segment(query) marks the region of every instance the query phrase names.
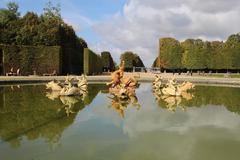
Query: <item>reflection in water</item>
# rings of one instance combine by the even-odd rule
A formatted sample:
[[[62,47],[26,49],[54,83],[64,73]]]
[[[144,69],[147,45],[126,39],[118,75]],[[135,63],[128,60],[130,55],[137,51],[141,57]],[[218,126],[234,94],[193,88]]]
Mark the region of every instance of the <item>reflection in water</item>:
[[[240,138],[239,134],[240,130],[240,88],[197,86],[192,95],[184,96],[179,99],[161,96],[157,102],[151,92],[151,84],[142,84],[137,91],[138,100],[135,96],[130,101],[120,101],[114,97],[107,98],[109,94],[106,85],[89,85],[89,94],[82,100],[75,97],[68,99],[53,95],[47,94],[50,99],[46,97],[44,86],[22,86],[18,88],[14,85],[14,92],[10,87],[0,87],[0,154],[2,159],[22,159],[26,160],[39,159],[49,160],[54,159],[87,159],[92,160],[101,158],[102,159],[160,159],[160,157],[167,160],[178,159],[216,159],[220,160],[231,159],[239,159],[240,155],[238,149],[240,146]],[[167,106],[174,111],[174,106],[187,108],[184,112],[178,110],[173,114],[158,107],[167,108]],[[64,106],[70,106],[71,110],[75,114],[66,115]],[[139,110],[128,106],[135,104],[138,109],[141,103],[141,109]],[[124,116],[124,118],[120,118],[115,112]],[[109,110],[108,105],[112,106]]]
[[[158,102],[159,103],[163,103],[160,101],[163,101],[165,105],[164,104],[164,108],[166,108],[170,111],[171,111],[175,112],[177,107],[179,106],[183,109],[181,110],[185,110],[185,107],[180,105],[180,104],[182,101],[182,99],[184,99],[188,101],[192,99],[194,97],[192,93],[188,92],[191,91],[193,91],[195,87],[195,85],[189,82],[185,82],[181,83],[182,84],[177,83],[175,78],[169,79],[167,83],[165,84],[163,84],[161,76],[157,75],[155,75],[155,79],[152,84],[152,90]]]
[[[120,117],[124,118],[124,112],[130,104],[131,105],[132,105],[134,108],[135,106],[138,111],[141,107],[141,106],[138,102],[138,100],[136,96],[131,96],[127,99],[121,99],[121,98],[117,96],[112,96],[114,97],[107,97],[111,99],[111,108],[112,108],[117,112],[119,113]]]
[[[162,108],[166,108],[170,111],[175,112],[177,107],[178,107],[185,111],[186,110],[186,106],[182,105],[181,102],[184,101],[189,101],[193,99],[194,98],[194,94],[193,92],[189,93],[191,92],[183,92],[182,91],[181,96],[170,96],[166,95],[158,94],[157,93],[153,91],[154,96],[155,96],[158,103]]]
[[[60,99],[64,106],[65,107],[63,107],[68,117],[71,113],[75,113],[73,110],[74,105],[78,102],[79,102],[79,101],[78,97],[63,96],[61,96]]]
[[[52,100],[58,99],[60,95],[61,94],[57,91],[53,91],[49,92],[46,92],[46,97]]]
[[[60,96],[60,92],[56,91],[51,91],[53,92],[46,92],[46,97],[53,101],[59,98],[62,103],[64,106],[59,109],[58,111],[60,112],[61,109],[64,109],[66,113],[67,117],[68,116],[72,113],[76,113],[73,110],[75,104],[80,101],[84,101],[87,96],[87,95],[86,91],[83,95],[79,96]]]
[[[239,88],[229,87],[200,86],[196,86],[194,91],[192,92],[184,93],[180,99],[176,98],[171,98],[169,99],[163,96],[154,94],[156,98],[158,105],[162,108],[171,108],[168,110],[172,110],[174,111],[178,107],[182,108],[184,110],[189,107],[200,107],[208,105],[220,105],[226,107],[229,111],[234,112],[240,114],[240,95]]]
[[[73,97],[61,97],[53,92],[46,95],[48,98],[45,97],[45,87],[40,85],[33,86],[28,86],[16,87],[18,86],[2,87],[0,89],[0,132],[0,138],[2,141],[6,141],[10,143],[13,148],[20,147],[23,135],[29,140],[37,139],[41,137],[47,140],[50,146],[54,146],[58,142],[61,137],[62,133],[67,127],[73,123],[75,118],[77,114],[69,114],[72,113],[77,113],[85,107],[85,106],[90,104],[98,93],[103,87],[102,85],[89,85],[89,93],[84,98],[84,100]],[[66,116],[66,112],[67,114],[69,117]]]

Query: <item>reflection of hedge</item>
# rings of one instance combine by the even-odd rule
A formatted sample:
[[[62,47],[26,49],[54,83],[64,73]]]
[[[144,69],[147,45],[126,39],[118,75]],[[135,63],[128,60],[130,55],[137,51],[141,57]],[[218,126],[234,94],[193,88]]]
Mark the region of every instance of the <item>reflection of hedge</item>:
[[[88,88],[89,92],[83,101],[79,101],[72,106],[73,110],[76,114],[71,114],[68,118],[63,107],[64,106],[60,101],[60,99],[56,99],[53,101],[45,97],[45,87],[40,85],[34,86],[23,86],[19,89],[16,85],[12,88],[10,87],[0,87],[0,127],[1,125],[0,134],[0,139],[4,141],[8,141],[13,147],[20,147],[22,138],[20,136],[25,136],[29,140],[34,140],[40,138],[44,139],[50,144],[54,144],[60,139],[62,134],[67,127],[71,125],[74,121],[75,117],[79,111],[83,109],[86,105],[90,105],[98,93],[102,89],[106,90],[106,86],[102,85],[90,84]]]
[[[110,70],[108,71],[114,71],[115,69],[114,62],[112,57],[110,53],[110,52],[105,51],[101,53],[101,56],[103,64],[103,69],[108,70],[106,71]]]
[[[26,75],[33,74],[33,71],[36,70],[37,74],[50,73],[52,73],[55,69],[57,73],[61,73],[61,51],[60,47],[56,46],[22,46],[4,45],[0,45],[0,47],[3,51],[3,63],[4,71],[5,73],[10,71],[11,67],[13,67],[15,72],[19,67],[22,75]]]
[[[102,60],[101,57],[89,49],[88,48],[84,48],[84,74],[89,75],[95,74],[102,73],[102,68],[103,68],[102,64]]]
[[[240,114],[240,107],[239,103],[240,97],[240,93],[239,95],[240,89],[238,88],[231,87],[227,87],[211,86],[212,87],[206,86],[196,86],[195,90],[192,91],[193,97],[194,95],[193,99],[189,100],[182,98],[180,103],[179,106],[186,107],[201,107],[211,105],[222,106],[226,107],[226,109],[232,112]],[[160,107],[167,108],[167,104],[163,99],[159,99],[158,104]]]

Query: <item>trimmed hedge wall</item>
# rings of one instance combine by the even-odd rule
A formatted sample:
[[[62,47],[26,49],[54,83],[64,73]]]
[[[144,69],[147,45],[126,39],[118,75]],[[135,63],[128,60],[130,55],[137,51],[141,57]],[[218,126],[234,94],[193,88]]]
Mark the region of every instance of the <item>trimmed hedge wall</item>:
[[[88,48],[84,48],[84,74],[89,75],[93,75],[97,74],[102,73],[103,66],[101,57],[100,56],[89,49]]]
[[[66,75],[67,74],[79,74],[83,73],[83,48],[79,47],[80,48],[66,47],[62,47],[62,63],[63,61],[62,67],[62,74]]]
[[[174,71],[175,69],[180,70],[189,70],[198,71],[196,70],[208,71],[210,70],[224,72],[230,71],[231,72],[240,72],[240,35],[238,32],[237,34],[233,34],[229,36],[225,42],[221,41],[204,41],[200,39],[186,39],[185,41],[181,42],[173,38],[161,38],[159,42],[160,50],[159,49],[158,61],[154,61],[153,67],[159,67],[165,69]]]
[[[113,59],[110,53],[111,52],[105,51],[103,52],[101,52],[101,56],[103,65],[103,70],[108,71],[114,71],[115,69],[115,67]]]
[[[14,68],[14,73],[19,67],[21,75],[32,75],[35,70],[37,74],[41,75],[45,73],[52,73],[55,69],[58,75],[62,73],[61,51],[61,47],[59,46],[27,46],[5,45],[0,45],[0,49],[1,49],[3,53],[2,57],[3,55],[3,73],[1,74],[7,74],[5,73],[9,72],[12,67]]]

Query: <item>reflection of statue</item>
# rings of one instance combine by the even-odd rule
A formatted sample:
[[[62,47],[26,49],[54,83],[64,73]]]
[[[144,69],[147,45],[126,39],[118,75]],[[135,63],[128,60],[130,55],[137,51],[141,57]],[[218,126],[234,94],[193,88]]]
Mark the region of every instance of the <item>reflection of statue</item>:
[[[80,101],[75,97],[63,96],[61,96],[60,99],[64,106],[65,111],[68,117],[71,113],[75,113],[73,110],[73,108],[75,104],[76,103]]]
[[[115,96],[113,97],[109,97],[111,100],[111,107],[117,111],[119,113],[120,117],[124,118],[124,112],[128,105],[131,104],[133,105],[131,106],[137,107],[137,110],[139,110],[141,106],[140,105],[138,102],[138,100],[136,96],[132,96],[128,99],[123,99],[119,97]]]
[[[59,81],[54,80],[46,84],[48,90],[49,89],[53,91],[51,92],[47,92],[46,96],[50,99],[53,100],[59,97],[60,97],[61,102],[64,104],[64,108],[67,115],[69,116],[69,114],[74,113],[72,110],[75,103],[76,103],[81,99],[83,102],[87,95],[87,87],[88,85],[86,77],[83,74],[81,78],[75,78],[67,76],[64,83],[62,83]],[[69,97],[71,96],[80,96],[82,97],[78,99],[75,97]],[[75,79],[76,80],[78,80],[77,84],[74,84]]]
[[[134,96],[136,95],[135,90],[138,85],[138,84],[137,80],[133,77],[124,77],[124,62],[123,60],[119,68],[119,69],[112,73],[111,78],[112,76],[112,80],[109,84],[108,82],[107,85],[110,85],[109,92],[114,95],[122,99],[127,99],[132,96]]]
[[[46,92],[46,97],[47,97],[52,100],[54,100],[60,96],[59,92],[57,91],[53,91],[51,92]]]
[[[162,89],[162,93],[165,95],[178,96],[182,95],[181,94],[179,90],[178,89],[178,84],[176,82],[175,78],[171,78],[173,79],[170,79],[166,85],[167,86]]]
[[[180,106],[180,104],[182,101],[182,99],[189,101],[190,100],[193,98],[193,94],[187,92],[195,87],[194,86],[192,83],[188,82],[183,82],[182,84],[178,84],[175,79],[175,78],[170,79],[166,85],[163,85],[162,82],[161,77],[157,75],[153,83],[153,91],[155,96],[159,103],[161,103],[162,100],[164,103],[166,108],[171,111],[175,111],[176,109],[176,107]],[[186,108],[182,107],[183,110],[186,110],[184,109]]]
[[[159,93],[161,93],[161,90],[163,87],[162,77],[157,75],[154,76],[156,77],[153,83],[152,84],[153,90],[154,90]]]
[[[176,97],[172,96],[163,96],[162,98],[166,104],[167,109],[170,111],[175,111],[177,106],[181,103],[182,100],[181,97],[177,96]]]

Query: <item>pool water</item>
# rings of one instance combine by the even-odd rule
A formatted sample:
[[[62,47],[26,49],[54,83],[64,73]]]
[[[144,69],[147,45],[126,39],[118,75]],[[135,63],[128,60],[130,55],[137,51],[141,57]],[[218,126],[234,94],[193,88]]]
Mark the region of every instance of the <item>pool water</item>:
[[[110,95],[105,85],[101,84],[89,84],[89,94],[85,98],[77,97],[64,97],[60,98],[46,92],[44,85],[6,86],[0,88],[0,160],[95,160],[147,160],[176,160],[233,160],[240,159],[240,88],[213,86],[199,86],[186,97],[182,98],[169,97],[161,98],[155,96],[152,92],[151,85],[143,82],[137,90],[137,98],[132,102],[119,102]]]

